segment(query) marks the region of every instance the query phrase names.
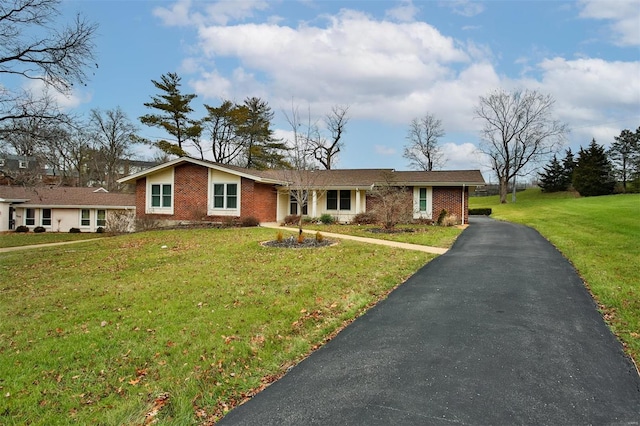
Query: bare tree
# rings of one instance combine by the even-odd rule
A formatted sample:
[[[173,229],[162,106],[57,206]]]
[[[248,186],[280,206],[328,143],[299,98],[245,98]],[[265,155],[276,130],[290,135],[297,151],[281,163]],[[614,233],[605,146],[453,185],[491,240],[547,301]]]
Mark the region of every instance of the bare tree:
[[[426,171],[430,171],[442,168],[446,162],[444,155],[438,144],[438,139],[445,135],[441,121],[431,114],[427,114],[421,118],[414,118],[411,122],[407,136],[409,144],[404,147],[404,152],[403,157],[409,160],[409,167],[417,170]]]
[[[59,14],[60,0],[6,0],[0,3],[0,74],[10,75],[20,79],[41,81],[46,86],[66,95],[76,83],[84,84],[87,79],[86,68],[94,64],[93,51],[94,47],[93,40],[97,26],[88,22],[78,15],[73,23],[60,29],[55,29],[55,19]],[[54,110],[30,107],[32,100],[29,93],[23,90],[12,90],[5,86],[0,86],[0,122],[16,119],[31,117],[37,112],[41,118],[54,118],[59,114]]]
[[[383,174],[383,181],[376,183],[370,192],[370,196],[373,201],[373,207],[372,212],[380,222],[381,221],[385,229],[393,229],[398,223],[407,223],[411,221],[413,217],[413,200],[412,195],[409,189],[396,183],[392,171],[388,171]]]
[[[336,105],[332,107],[331,112],[326,115],[324,120],[326,128],[330,135],[330,138],[322,137],[316,126],[315,127],[314,137],[310,140],[312,143],[314,157],[324,168],[328,170],[332,168],[337,159],[337,155],[341,150],[343,146],[342,136],[349,121],[350,117],[348,116],[349,106]]]
[[[536,91],[518,91],[510,93],[500,89],[486,96],[481,96],[479,104],[475,110],[475,117],[484,121],[480,151],[488,156],[498,179],[501,203],[506,203],[506,199],[509,181],[527,168],[547,158],[561,147],[568,131],[567,125],[554,119],[552,115],[555,101],[550,95],[544,95]]]
[[[131,156],[131,149],[134,142],[137,129],[119,106],[114,109],[108,110],[104,112],[98,109],[93,109],[90,114],[91,116],[90,127],[96,143],[95,150],[99,153],[100,167],[96,167],[103,172],[103,181],[108,191],[117,189],[117,180],[120,176],[123,165],[123,161]]]
[[[290,169],[281,170],[282,179],[289,182],[289,190],[290,198],[298,207],[299,221],[298,225],[300,235],[302,231],[303,212],[312,200],[315,194],[316,200],[324,192],[321,174],[313,172],[319,168],[313,156],[316,127],[312,122],[310,111],[308,111],[305,124],[297,106],[292,105],[291,113],[283,112],[292,130],[292,140],[288,141],[289,148],[287,162],[291,165]]]

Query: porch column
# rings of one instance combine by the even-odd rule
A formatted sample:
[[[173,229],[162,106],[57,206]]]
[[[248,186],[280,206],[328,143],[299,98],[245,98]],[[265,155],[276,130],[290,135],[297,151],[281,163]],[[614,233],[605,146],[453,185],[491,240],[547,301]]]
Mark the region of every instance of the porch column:
[[[355,194],[355,214],[359,214],[360,212],[361,197],[361,193],[359,189],[357,188],[356,187]]]
[[[311,217],[315,218],[316,216],[317,218],[317,194],[316,190],[313,190],[312,193],[312,198],[311,213]]]

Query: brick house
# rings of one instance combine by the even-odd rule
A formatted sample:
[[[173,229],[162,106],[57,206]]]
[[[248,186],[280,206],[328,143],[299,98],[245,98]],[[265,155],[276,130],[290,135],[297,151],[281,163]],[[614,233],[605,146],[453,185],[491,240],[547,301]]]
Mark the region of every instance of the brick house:
[[[479,170],[418,172],[387,169],[317,170],[313,171],[255,170],[186,157],[182,157],[120,179],[119,183],[135,185],[136,217],[146,217],[171,223],[206,221],[220,221],[231,218],[253,217],[263,223],[281,221],[289,214],[303,214],[313,217],[328,213],[341,222],[349,222],[356,214],[365,212],[371,208],[370,192],[377,186],[390,185],[404,188],[412,194],[414,218],[436,219],[443,209],[458,216],[466,223],[468,219],[468,201],[469,191],[485,183]],[[309,192],[307,205],[301,206],[290,193],[301,188]]]

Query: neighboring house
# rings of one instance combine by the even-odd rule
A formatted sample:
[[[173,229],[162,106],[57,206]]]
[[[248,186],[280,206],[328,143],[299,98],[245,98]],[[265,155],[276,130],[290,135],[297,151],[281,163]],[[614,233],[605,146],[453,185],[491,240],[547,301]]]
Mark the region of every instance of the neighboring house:
[[[38,226],[44,227],[47,232],[67,232],[72,228],[77,228],[84,232],[94,232],[100,227],[104,228],[109,220],[114,220],[117,215],[120,220],[125,220],[122,213],[128,211],[130,215],[128,230],[133,230],[133,219],[135,207],[135,194],[110,193],[102,188],[47,186],[28,187],[18,186],[0,186],[0,231],[12,230],[21,225],[27,226],[31,230]]]
[[[261,222],[280,222],[288,215],[301,213],[315,218],[328,213],[341,222],[350,222],[356,214],[365,212],[372,207],[371,191],[383,185],[402,187],[413,195],[414,218],[436,219],[443,209],[458,216],[465,224],[468,219],[468,195],[478,185],[484,185],[484,180],[479,170],[422,172],[414,171],[396,171],[388,169],[319,170],[304,172],[277,170],[256,170],[227,165],[186,157],[182,157],[121,179],[120,183],[135,184],[137,218],[146,217],[171,223],[198,221],[220,221],[230,218],[254,217]],[[310,190],[308,206],[299,206],[291,195],[291,188],[302,188]]]

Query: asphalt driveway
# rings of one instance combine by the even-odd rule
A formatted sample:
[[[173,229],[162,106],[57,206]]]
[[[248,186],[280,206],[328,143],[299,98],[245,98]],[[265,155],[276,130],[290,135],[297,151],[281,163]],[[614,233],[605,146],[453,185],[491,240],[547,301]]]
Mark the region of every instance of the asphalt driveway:
[[[593,301],[573,268],[556,249],[532,229],[485,218],[473,218],[470,227],[464,231],[450,251],[426,265],[381,303],[349,326],[333,340],[294,368],[280,380],[223,418],[219,425],[495,425],[530,424],[569,425],[592,424],[640,424],[640,379],[635,368],[601,318]]]

